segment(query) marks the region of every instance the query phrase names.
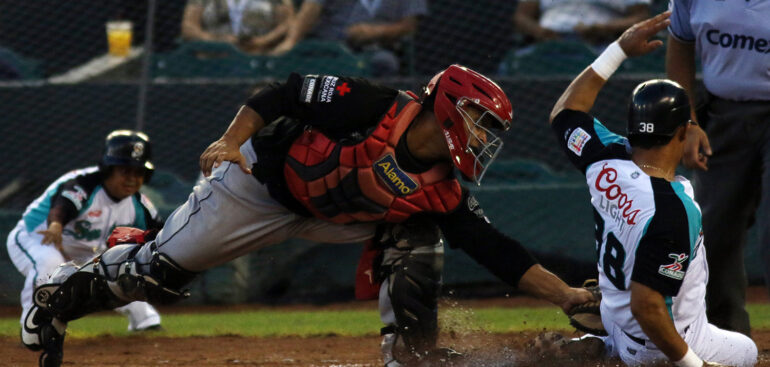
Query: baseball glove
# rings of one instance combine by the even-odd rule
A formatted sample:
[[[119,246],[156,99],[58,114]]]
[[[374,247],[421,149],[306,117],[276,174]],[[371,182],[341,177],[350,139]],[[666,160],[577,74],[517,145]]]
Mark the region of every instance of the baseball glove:
[[[593,294],[595,300],[578,305],[569,310],[568,315],[571,325],[580,331],[599,336],[606,336],[608,335],[602,323],[600,311],[600,304],[602,296],[596,279],[589,279],[583,282],[583,288],[589,291]]]

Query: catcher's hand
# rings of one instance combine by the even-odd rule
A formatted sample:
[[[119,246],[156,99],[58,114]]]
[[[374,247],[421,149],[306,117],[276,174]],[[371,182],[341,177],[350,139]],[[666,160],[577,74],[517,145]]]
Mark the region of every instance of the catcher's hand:
[[[567,313],[571,325],[580,331],[599,336],[606,336],[608,335],[602,323],[600,311],[600,304],[602,296],[596,279],[588,279],[583,283],[583,287],[594,295],[594,300],[592,301],[577,305],[571,308]]]

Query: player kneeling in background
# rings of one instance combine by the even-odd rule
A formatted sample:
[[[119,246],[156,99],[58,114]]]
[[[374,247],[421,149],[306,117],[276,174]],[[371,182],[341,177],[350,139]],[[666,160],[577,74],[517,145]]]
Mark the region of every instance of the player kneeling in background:
[[[66,266],[52,276],[49,284],[37,288],[35,300],[39,308],[56,316],[50,324],[62,331],[67,321],[135,299],[167,304],[185,296],[184,286],[198,273],[247,253],[292,238],[341,243],[373,240],[373,247],[383,250],[382,264],[374,276],[383,282],[379,289],[385,366],[413,365],[456,357],[455,353],[437,347],[437,300],[442,273],[444,242],[461,249],[507,283],[567,309],[595,298],[587,290],[570,287],[540,265],[519,242],[495,230],[470,192],[462,186],[457,176],[478,184],[502,146],[499,135],[512,124],[513,106],[497,83],[465,67],[454,65],[432,77],[422,96],[374,84],[359,78],[292,74],[285,83],[274,83],[252,96],[240,110],[222,138],[210,145],[201,157],[201,169],[207,179],[199,181],[186,203],[173,212],[156,239],[141,246],[114,246],[80,269]],[[53,343],[50,353],[62,353]]]
[[[155,208],[146,196],[139,193],[140,187],[150,179],[154,169],[151,160],[151,146],[148,138],[144,133],[126,130],[116,130],[106,137],[103,155],[97,166],[70,171],[50,185],[43,194],[29,205],[15,228],[11,231],[7,241],[8,252],[13,263],[26,278],[21,295],[22,312],[22,342],[31,349],[37,350],[41,348],[39,325],[52,321],[37,313],[37,307],[33,307],[33,291],[36,286],[46,283],[48,278],[62,262],[71,261],[76,264],[83,264],[106,249],[106,241],[116,226],[130,226],[146,229],[159,229],[162,225]],[[161,319],[157,311],[146,302],[133,302],[115,309],[129,318],[128,330],[135,331],[160,328]]]
[[[667,12],[632,26],[571,83],[553,108],[551,119],[553,130],[572,163],[585,174],[592,200],[596,225],[599,283],[602,293],[601,307],[602,321],[609,335],[604,339],[609,356],[618,356],[628,365],[644,365],[667,360],[678,366],[699,367],[709,362],[735,366],[753,366],[757,360],[757,347],[751,339],[741,334],[720,329],[708,323],[705,307],[705,296],[708,271],[701,229],[701,213],[688,180],[674,172],[682,158],[686,133],[691,126],[689,101],[684,90],[673,81],[657,79],[641,83],[633,92],[629,108],[628,138],[612,133],[588,113],[605,82],[627,56],[643,56],[663,43],[648,40],[669,24]]]

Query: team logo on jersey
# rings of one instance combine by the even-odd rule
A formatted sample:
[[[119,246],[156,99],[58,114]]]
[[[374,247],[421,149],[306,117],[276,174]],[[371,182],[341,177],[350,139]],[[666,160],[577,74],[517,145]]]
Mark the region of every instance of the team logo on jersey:
[[[418,184],[401,169],[397,164],[394,158],[391,154],[388,154],[383,157],[374,163],[373,168],[377,175],[385,184],[390,190],[397,194],[404,195],[410,194],[418,188]]]
[[[583,129],[578,127],[572,133],[569,137],[567,142],[569,150],[573,151],[576,155],[581,156],[585,145],[592,137]]]
[[[136,160],[139,160],[144,154],[145,147],[143,142],[138,142],[134,144],[132,154],[131,152],[131,157]]]
[[[97,217],[101,216],[102,212],[101,210],[91,210],[93,211],[89,211],[87,214],[88,217]]]
[[[674,263],[666,265],[661,265],[658,270],[659,274],[678,280],[682,280],[686,272],[682,271],[683,267],[682,263],[687,260],[689,256],[684,253],[679,254],[671,253],[667,257],[674,259]]]
[[[622,211],[622,215],[626,222],[630,225],[636,224],[635,219],[640,210],[638,209],[633,209],[633,199],[629,199],[628,195],[623,193],[621,187],[613,182],[617,181],[618,173],[614,168],[608,167],[608,163],[605,163],[602,168],[596,179],[594,187],[606,197],[606,199],[615,203],[618,209]]]

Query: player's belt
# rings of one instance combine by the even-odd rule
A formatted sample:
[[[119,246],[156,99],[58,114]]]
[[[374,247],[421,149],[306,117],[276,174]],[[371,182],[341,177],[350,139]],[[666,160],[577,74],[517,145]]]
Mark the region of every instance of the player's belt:
[[[623,331],[624,334],[628,336],[631,340],[642,346],[646,346],[647,340],[640,338],[634,336],[625,331]],[[684,328],[684,332],[682,333],[686,334],[689,330],[691,325],[688,325],[688,326]]]
[[[632,335],[625,331],[622,332],[627,336],[633,341],[642,346],[645,346],[646,344],[646,340],[641,338],[636,337]]]

